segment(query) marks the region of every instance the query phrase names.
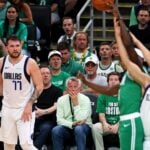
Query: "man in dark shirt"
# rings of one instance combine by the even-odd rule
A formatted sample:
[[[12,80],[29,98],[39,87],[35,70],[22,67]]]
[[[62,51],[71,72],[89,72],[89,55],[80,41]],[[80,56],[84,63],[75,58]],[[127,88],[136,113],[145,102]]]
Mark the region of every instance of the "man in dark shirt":
[[[149,26],[150,18],[150,13],[147,7],[145,6],[144,6],[140,8],[137,15],[138,24],[136,25],[134,25],[130,27],[130,31],[141,41],[144,45],[145,46],[150,50],[150,39],[149,41],[150,33],[150,24]]]
[[[34,144],[38,149],[42,149],[40,148],[47,143],[47,139],[50,139],[51,131],[51,130],[56,124],[56,106],[57,100],[61,95],[62,97],[62,90],[57,87],[56,87],[50,82],[51,78],[51,74],[49,68],[46,66],[42,66],[40,70],[41,70],[42,77],[43,79],[44,89],[40,96],[39,97],[37,102],[35,105],[36,112],[35,110],[36,117],[34,131]]]

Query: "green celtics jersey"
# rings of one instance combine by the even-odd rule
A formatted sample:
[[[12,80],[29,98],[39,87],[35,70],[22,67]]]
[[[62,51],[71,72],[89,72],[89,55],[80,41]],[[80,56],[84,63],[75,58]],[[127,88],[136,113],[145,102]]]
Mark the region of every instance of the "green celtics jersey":
[[[123,77],[120,85],[119,96],[119,103],[120,115],[130,114],[131,113],[138,112],[140,111],[140,107],[142,96],[142,87],[129,76],[127,72],[126,72]]]
[[[106,118],[106,121],[110,124],[116,124],[119,120],[119,113],[120,115],[119,111],[118,100],[118,96],[112,96],[104,95],[100,95],[98,98],[97,109],[95,110],[99,113],[104,113]]]
[[[53,84],[58,87],[63,91],[65,90],[65,85],[66,81],[70,76],[68,73],[61,71],[62,72],[58,75],[53,75],[51,76],[51,80],[52,84]]]

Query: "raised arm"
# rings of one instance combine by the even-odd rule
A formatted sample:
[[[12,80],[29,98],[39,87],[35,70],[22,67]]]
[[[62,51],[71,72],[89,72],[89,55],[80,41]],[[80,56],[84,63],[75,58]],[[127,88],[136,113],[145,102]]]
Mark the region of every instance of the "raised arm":
[[[149,66],[150,66],[150,51],[142,44],[140,40],[138,40],[130,31],[130,34],[132,38],[134,43],[137,47],[138,48],[142,51],[143,54],[145,59]]]
[[[134,80],[138,82],[140,84],[145,87],[150,83],[150,77],[142,72],[140,68],[134,63],[130,60],[128,56],[127,51],[123,43],[122,37],[123,35],[121,36],[120,24],[118,19],[115,15],[114,13],[114,27],[116,40],[119,48],[119,52],[120,54],[121,60],[127,70]]]
[[[119,89],[119,85],[113,86],[114,87],[102,86],[98,85],[90,82],[86,80],[83,74],[82,73],[78,73],[77,77],[80,79],[81,79],[81,81],[89,87],[100,93],[100,94],[113,95],[117,94]]]

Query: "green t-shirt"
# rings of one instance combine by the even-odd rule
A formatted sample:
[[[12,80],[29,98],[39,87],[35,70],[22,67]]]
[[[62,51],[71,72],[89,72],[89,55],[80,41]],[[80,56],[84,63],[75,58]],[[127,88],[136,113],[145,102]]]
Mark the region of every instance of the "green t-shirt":
[[[65,88],[66,81],[70,76],[68,73],[61,71],[62,72],[58,75],[52,75],[51,80],[52,84],[53,84],[58,87],[63,91],[65,91],[66,86]]]
[[[25,49],[27,49],[27,46],[25,42],[27,41],[27,39],[28,33],[27,28],[25,24],[19,22],[19,24],[17,32],[16,31],[15,35],[19,37],[20,40],[24,42],[23,47]],[[6,38],[9,37],[9,36],[14,34],[14,28],[14,27],[9,26],[7,36],[5,37],[3,37],[4,31],[4,21],[0,21],[0,38],[2,38],[5,42],[6,40]]]
[[[139,112],[140,110],[141,101],[142,97],[142,87],[137,83],[133,80],[132,79],[128,74],[127,72],[126,72],[123,77],[120,85],[119,95],[118,97],[119,103],[120,115],[131,114],[129,113]]]
[[[99,113],[104,113],[106,118],[106,121],[110,124],[116,124],[119,120],[119,116],[120,112],[119,111],[118,96],[113,96],[103,95],[103,94],[98,97],[97,107],[96,111]]]
[[[74,60],[70,59],[69,60],[66,64],[62,64],[61,68],[62,70],[63,71],[68,73],[72,76],[76,76],[79,71],[82,73],[84,72],[84,70],[81,64],[76,63]]]

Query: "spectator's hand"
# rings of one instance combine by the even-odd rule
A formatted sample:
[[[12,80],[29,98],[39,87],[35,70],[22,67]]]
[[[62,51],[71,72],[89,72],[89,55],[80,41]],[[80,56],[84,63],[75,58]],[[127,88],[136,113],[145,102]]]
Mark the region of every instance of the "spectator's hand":
[[[111,131],[111,125],[106,122],[104,123],[102,123],[103,129],[105,133],[110,133]]]
[[[36,118],[38,118],[44,115],[45,110],[43,109],[37,108],[36,106],[35,114]]]
[[[115,125],[111,125],[111,132],[115,134],[118,132],[118,124],[113,124]]]
[[[30,102],[28,102],[25,107],[23,113],[21,117],[21,120],[25,122],[30,120],[32,117],[32,103]]]
[[[79,121],[78,120],[77,125],[80,125],[85,124],[86,120],[87,119],[84,119]]]

